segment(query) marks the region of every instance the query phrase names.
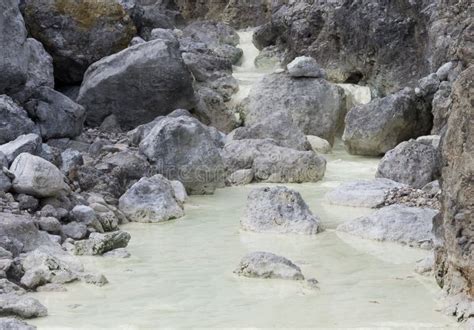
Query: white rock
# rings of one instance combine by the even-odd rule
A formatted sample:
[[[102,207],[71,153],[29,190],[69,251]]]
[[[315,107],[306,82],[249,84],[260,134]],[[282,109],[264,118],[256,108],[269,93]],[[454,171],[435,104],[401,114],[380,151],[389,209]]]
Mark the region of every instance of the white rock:
[[[330,143],[328,141],[317,136],[309,135],[306,136],[306,137],[311,146],[312,150],[315,152],[321,153],[325,154],[330,152],[332,148],[331,147]]]
[[[60,170],[51,163],[39,157],[26,153],[21,153],[14,161],[9,169],[15,176],[12,185],[15,192],[31,195],[39,198],[52,197],[57,196],[64,192],[68,192],[71,190],[64,181],[64,177]]]

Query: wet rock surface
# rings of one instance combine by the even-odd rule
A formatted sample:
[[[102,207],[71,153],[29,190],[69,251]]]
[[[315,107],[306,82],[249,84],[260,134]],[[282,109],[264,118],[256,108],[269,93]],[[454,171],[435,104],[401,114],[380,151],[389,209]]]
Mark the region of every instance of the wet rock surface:
[[[253,252],[243,257],[237,269],[234,271],[237,275],[252,278],[274,279],[295,280],[304,280],[304,277],[299,267],[289,260],[283,257],[267,252]]]

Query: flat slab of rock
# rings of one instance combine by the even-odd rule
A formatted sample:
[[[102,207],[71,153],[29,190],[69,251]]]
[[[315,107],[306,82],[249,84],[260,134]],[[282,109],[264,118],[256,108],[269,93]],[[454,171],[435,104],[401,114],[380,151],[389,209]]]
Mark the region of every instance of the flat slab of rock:
[[[119,200],[119,209],[126,215],[129,220],[137,222],[161,222],[182,217],[184,214],[182,203],[178,201],[172,183],[163,176],[159,174],[149,178],[142,178],[121,196]]]
[[[240,276],[243,276],[253,278],[275,279],[296,280],[304,280],[304,277],[299,267],[289,260],[281,256],[267,252],[253,252],[243,257],[238,267],[234,272]]]
[[[428,248],[432,247],[433,238],[432,230],[433,222],[433,218],[437,215],[438,211],[432,209],[424,208],[411,207],[399,205],[391,205],[380,209],[370,215],[345,222],[337,227],[338,231],[345,232],[363,238],[381,241],[391,241],[415,247]]]
[[[295,191],[282,186],[268,187],[254,189],[249,194],[247,200],[246,215],[241,221],[241,227],[246,230],[264,233],[276,233],[285,234],[287,233],[311,235],[316,234],[322,230],[319,218],[313,215],[299,193]]]
[[[118,230],[120,231],[111,232],[102,234],[100,233],[91,233],[88,239],[75,242],[73,251],[77,255],[101,255],[112,250],[120,248],[125,248],[128,244],[131,238],[130,234],[126,232]]]
[[[326,167],[326,160],[321,156],[311,151],[301,151],[279,146],[274,140],[268,139],[261,140],[257,139],[249,139],[245,140],[237,140],[228,142],[222,151],[222,157],[227,175],[230,176],[238,170],[252,169],[253,173],[253,180],[256,181],[281,183],[286,182],[298,183],[305,182],[315,182],[321,180],[324,175]],[[232,181],[229,177],[227,181]]]
[[[372,180],[361,180],[353,181],[341,184],[340,186],[326,194],[326,197],[331,204],[347,206],[375,208],[383,204],[390,189],[404,187],[404,185],[389,179],[374,179]]]

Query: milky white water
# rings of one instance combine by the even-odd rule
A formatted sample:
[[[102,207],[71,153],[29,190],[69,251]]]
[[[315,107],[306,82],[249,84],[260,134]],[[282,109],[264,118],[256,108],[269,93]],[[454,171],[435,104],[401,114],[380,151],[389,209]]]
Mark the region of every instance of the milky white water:
[[[192,196],[186,205],[186,216],[178,220],[160,224],[130,224],[122,227],[133,235],[128,249],[133,256],[128,259],[116,259],[100,257],[81,257],[87,268],[105,274],[110,283],[100,288],[78,282],[67,286],[68,292],[33,294],[49,308],[49,317],[30,321],[41,329],[62,328],[103,329],[140,329],[161,327],[176,328],[256,328],[281,327],[290,328],[346,328],[350,327],[415,329],[422,328],[455,328],[457,324],[437,311],[436,296],[439,291],[432,278],[419,276],[413,272],[414,262],[428,255],[426,251],[385,243],[367,241],[336,233],[333,228],[343,221],[373,212],[367,209],[332,206],[325,202],[324,193],[342,182],[355,179],[373,178],[378,160],[348,155],[339,143],[331,155],[327,155],[328,163],[326,175],[322,182],[287,185],[300,191],[313,212],[320,216],[327,231],[312,237],[259,234],[240,231],[239,220],[243,216],[247,193],[256,185],[221,189],[211,196]],[[315,277],[320,281],[319,290],[311,289],[301,282],[239,278],[232,273],[245,253],[259,250],[273,252],[289,258],[299,265],[307,278]],[[241,77],[252,75],[241,72]]]

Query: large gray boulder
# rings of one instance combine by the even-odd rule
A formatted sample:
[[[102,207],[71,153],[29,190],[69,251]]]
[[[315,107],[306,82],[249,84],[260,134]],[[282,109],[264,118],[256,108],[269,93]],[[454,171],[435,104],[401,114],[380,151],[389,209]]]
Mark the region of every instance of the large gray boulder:
[[[278,112],[254,124],[238,128],[234,131],[232,136],[234,140],[255,139],[267,139],[267,138],[275,140],[280,146],[303,151],[311,150],[311,146],[301,129],[294,124],[290,114],[283,112]]]
[[[374,208],[384,204],[389,189],[405,187],[405,185],[388,179],[380,178],[379,179],[367,180],[361,180],[351,181],[343,184],[326,194],[326,197],[331,204],[358,207],[365,207]]]
[[[80,2],[72,0],[24,0],[22,10],[30,34],[36,39],[43,43],[54,60],[55,77],[65,83],[77,83],[81,81],[88,66],[102,58],[126,48],[136,31],[133,23],[117,0]]]
[[[304,277],[299,267],[289,260],[281,256],[267,252],[254,252],[248,254],[242,258],[238,267],[233,271],[238,275],[253,278],[275,279],[296,280],[304,280]]]
[[[40,317],[48,315],[47,308],[43,305],[37,300],[33,298],[22,295],[9,294],[0,295],[0,316],[18,316],[25,319]]]
[[[294,124],[302,130],[305,135],[315,135],[327,140],[332,144],[338,130],[343,123],[345,112],[345,99],[344,92],[341,88],[322,79],[310,78],[301,79],[293,78],[285,74],[272,74],[263,77],[250,92],[248,98],[242,102],[246,125],[252,125],[260,122],[278,112],[285,112],[291,115]]]
[[[204,125],[194,118],[185,116],[175,118],[168,117],[161,120],[157,124],[140,144],[139,149],[155,165],[157,172],[162,174],[170,180],[178,180],[182,182],[189,194],[202,194],[213,193],[215,189],[223,184],[223,165],[220,153],[220,143],[214,134],[212,129]]]
[[[199,82],[205,82],[214,80],[231,75],[232,73],[232,63],[228,60],[217,55],[212,52],[205,53],[197,52],[186,52],[182,54],[182,56],[184,61],[187,66],[195,79]]]
[[[414,89],[406,88],[398,92],[387,96],[383,98],[378,98],[373,100],[368,104],[356,106],[350,110],[345,119],[345,128],[343,136],[344,143],[348,151],[352,154],[375,156],[382,155],[403,141],[423,135],[429,134],[432,124],[432,119],[429,104],[415,94]]]
[[[85,107],[87,112],[87,124],[97,126],[108,116],[114,113],[123,129],[130,129],[153,120],[158,116],[167,114],[178,108],[191,108],[194,103],[194,95],[191,76],[181,57],[179,50],[163,40],[155,40],[136,45],[111,56],[106,57],[90,66],[85,75],[78,97],[77,102]]]
[[[17,92],[26,81],[27,79],[28,60],[27,33],[23,19],[18,7],[18,0],[5,0],[0,2],[0,70],[1,74],[0,89],[0,94]]]
[[[54,89],[54,82],[53,61],[51,56],[46,51],[40,42],[32,38],[27,38],[28,56],[28,61],[27,80],[19,92],[15,93],[13,96],[16,100],[22,103],[26,101],[33,93],[38,88],[42,86],[46,86]]]
[[[409,185],[415,188],[421,189],[422,187],[438,178],[441,165],[439,152],[430,144],[426,144],[415,140],[412,140],[401,143],[393,149],[386,153],[380,162],[377,171],[376,176],[380,178],[385,178]]]
[[[31,133],[31,134],[22,135],[14,140],[4,144],[0,145],[0,152],[4,154],[6,158],[7,162],[6,166],[10,165],[17,156],[22,153],[28,153],[37,155],[41,152],[42,146],[42,141],[40,136],[36,134]]]
[[[28,116],[27,112],[22,108],[17,105],[11,98],[5,95],[0,95],[0,144],[6,143],[15,139],[19,136],[25,134],[31,133],[35,133],[38,131],[33,122]]]
[[[9,170],[15,175],[15,179],[13,181],[13,190],[18,193],[22,193],[34,196],[39,198],[52,197],[58,196],[62,193],[71,191],[65,182],[64,176],[58,168],[51,163],[37,156],[26,153],[21,153],[13,162]]]
[[[234,172],[245,169],[252,169],[254,181],[273,182],[291,182],[295,183],[308,182],[315,182],[321,180],[324,175],[326,167],[326,160],[312,151],[300,151],[279,146],[274,140],[268,139],[250,139],[245,140],[234,140],[226,144],[222,151],[222,156],[226,174],[229,178]]]
[[[431,248],[433,241],[432,227],[433,223],[433,218],[439,213],[435,209],[411,207],[400,205],[391,205],[380,209],[370,215],[345,222],[337,227],[338,231],[345,232],[362,238],[380,241],[390,241],[416,247]]]
[[[30,99],[24,106],[30,116],[36,123],[44,140],[55,138],[73,138],[81,134],[85,117],[85,109],[80,105],[76,103],[66,96],[49,87],[40,87],[35,91]]]
[[[184,215],[184,211],[180,201],[178,201],[175,195],[175,191],[171,182],[159,174],[149,178],[142,178],[124,193],[119,200],[119,209],[126,215],[129,220],[137,222],[160,222],[179,218]]]
[[[249,194],[247,200],[246,213],[245,217],[241,219],[241,227],[246,230],[264,233],[272,233],[287,234],[285,233],[312,235],[316,234],[322,230],[319,218],[313,215],[306,203],[298,192],[282,186],[278,186],[253,189]]]

